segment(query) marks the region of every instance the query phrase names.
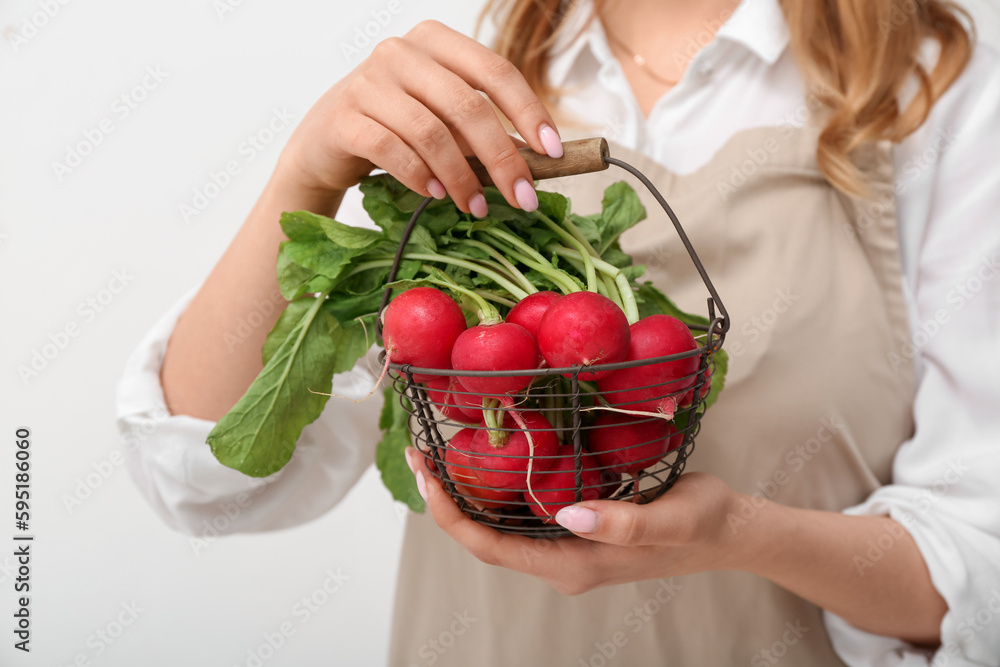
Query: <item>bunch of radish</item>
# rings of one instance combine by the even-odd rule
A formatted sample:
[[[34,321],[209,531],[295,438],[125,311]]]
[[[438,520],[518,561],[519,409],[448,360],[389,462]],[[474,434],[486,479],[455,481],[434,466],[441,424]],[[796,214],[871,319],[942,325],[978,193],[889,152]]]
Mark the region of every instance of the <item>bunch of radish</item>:
[[[630,323],[622,308],[608,297],[586,290],[563,295],[537,290],[516,303],[502,319],[496,307],[460,289],[454,291],[475,301],[480,324],[468,327],[462,308],[448,293],[423,285],[402,292],[385,309],[382,332],[387,361],[420,369],[410,374],[414,382],[424,383],[428,400],[446,422],[464,426],[450,440],[442,461],[457,493],[481,510],[525,508],[548,523],[559,509],[576,501],[578,472],[582,500],[611,496],[621,485],[623,475],[631,476],[655,465],[669,452],[680,446],[685,435],[671,423],[679,408],[691,404],[700,362],[697,343],[686,324],[661,313]],[[551,387],[563,381],[557,375],[532,373],[544,368],[567,369],[592,390],[585,443],[578,465],[568,427],[561,422],[567,407],[546,400]],[[681,359],[608,371],[601,365],[686,354]]]

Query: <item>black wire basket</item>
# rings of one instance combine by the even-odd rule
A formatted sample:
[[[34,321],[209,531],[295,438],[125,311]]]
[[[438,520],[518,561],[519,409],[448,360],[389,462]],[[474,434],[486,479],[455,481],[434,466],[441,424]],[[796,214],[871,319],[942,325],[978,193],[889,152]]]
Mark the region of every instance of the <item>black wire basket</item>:
[[[707,325],[689,325],[699,347],[681,354],[610,364],[510,371],[478,371],[422,368],[391,363],[388,371],[402,406],[411,416],[408,425],[414,444],[425,456],[429,467],[467,517],[503,532],[538,537],[557,537],[571,534],[552,520],[557,507],[597,498],[644,503],[654,500],[667,491],[682,474],[699,430],[716,352],[721,348],[730,325],[727,311],[674,212],[650,181],[637,168],[610,156],[608,146],[602,138],[565,143],[566,160],[556,160],[521,149],[536,179],[593,172],[614,165],[634,175],[650,192],[668,216],[708,290]],[[562,448],[558,455],[517,456],[505,453],[479,453],[472,457],[450,441],[465,429],[464,438],[484,430],[515,433],[521,430],[506,417],[513,410],[542,414],[552,427],[529,431],[537,441],[556,439]],[[691,359],[698,359],[697,370],[661,383],[614,392],[600,393],[616,409],[607,410],[589,382],[580,379],[580,373],[590,374]],[[616,424],[615,417],[636,402],[628,392],[654,389],[657,396],[643,395],[641,402],[671,397],[677,408],[672,422],[656,416],[624,417],[638,432],[638,441],[624,447],[609,446],[600,432]],[[473,377],[532,376],[528,389],[508,397],[451,389],[441,394],[415,380],[413,376],[450,378]],[[478,481],[485,471],[496,470],[496,466],[482,466],[486,456],[526,459],[543,470],[527,472],[524,488],[488,486]],[[505,399],[506,405],[497,405],[493,427],[460,422],[447,415],[456,415],[454,402],[476,403],[483,398]],[[410,234],[431,198],[427,198],[417,207],[403,233],[388,281],[394,281]],[[470,157],[470,162],[485,184],[490,184],[484,169]],[[602,457],[587,452],[590,444],[602,443]],[[379,321],[392,293],[388,287],[381,306]]]

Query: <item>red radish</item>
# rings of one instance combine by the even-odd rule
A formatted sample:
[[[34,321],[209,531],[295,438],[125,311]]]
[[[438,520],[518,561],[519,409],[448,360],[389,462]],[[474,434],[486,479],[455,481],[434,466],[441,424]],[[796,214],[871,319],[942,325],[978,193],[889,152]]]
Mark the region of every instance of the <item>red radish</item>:
[[[434,377],[426,382],[428,398],[445,419],[465,423],[479,423],[482,414],[474,416],[465,413],[458,401],[459,396],[453,392],[463,390],[456,377],[442,377]]]
[[[482,508],[500,508],[521,500],[520,491],[486,488],[477,476],[476,465],[469,459],[468,454],[471,450],[471,441],[475,433],[475,429],[466,428],[461,430],[452,437],[444,454],[445,468],[449,476],[456,483],[456,492]]]
[[[522,326],[537,340],[539,326],[545,313],[552,304],[562,296],[558,293],[549,291],[540,291],[528,295],[514,306],[508,314],[504,321]]]
[[[711,379],[713,372],[713,367],[709,366],[705,373],[705,379],[700,391],[700,399],[703,401],[710,391],[711,389]],[[688,406],[692,404],[694,396],[694,390],[693,388],[687,392],[679,404],[681,406]]]
[[[517,424],[511,410],[504,412],[503,429],[511,429],[505,442],[497,447],[491,443],[491,430],[483,428],[475,431],[470,446],[470,459],[483,470],[478,470],[477,475],[485,486],[502,489],[517,489],[523,491],[528,488],[527,470],[531,462],[531,485],[535,483],[541,473],[550,468],[556,455],[559,445],[558,438],[550,423],[538,412],[526,411],[518,413],[530,433],[531,443],[528,442],[528,434]]]
[[[615,472],[633,474],[645,468],[651,467],[670,451],[679,447],[683,440],[683,433],[678,433],[673,425],[658,418],[634,417],[617,413],[604,413],[597,418],[589,432],[588,447],[604,466]]]
[[[451,351],[451,364],[455,370],[499,371],[532,370],[537,368],[540,360],[536,343],[530,333],[518,324],[500,323],[493,325],[480,325],[469,328],[459,335]],[[486,377],[473,377],[463,376],[458,379],[464,387],[473,392],[499,396],[516,392],[528,386],[532,380],[532,376]]]
[[[567,367],[575,365],[587,366],[606,363],[616,363],[624,360],[629,351],[630,333],[628,321],[621,308],[608,298],[594,292],[576,292],[561,297],[549,307],[542,319],[538,333],[538,347],[548,366],[554,368]],[[595,380],[607,375],[608,371],[579,373],[580,380]]]
[[[530,511],[537,516],[545,518],[545,523],[553,523],[555,514],[561,509],[576,503],[575,486],[575,458],[573,445],[564,445],[559,447],[555,461],[551,468],[540,475],[538,482],[533,482],[531,493],[524,493],[524,499],[528,502]],[[602,497],[603,491],[599,460],[592,454],[582,451],[581,456],[581,501],[596,500]]]
[[[392,300],[383,313],[383,339],[389,362],[425,368],[451,369],[451,350],[457,338],[467,329],[466,321],[461,309],[453,299],[439,290],[429,287],[418,287],[407,290]],[[424,382],[436,376],[419,374],[414,374],[414,381]]]
[[[700,361],[697,355],[679,360],[618,370],[598,381],[598,389],[610,404],[624,409],[645,412],[659,412],[672,418],[685,389],[693,385]],[[631,342],[626,360],[631,361],[684,353],[697,348],[697,344],[688,327],[675,318],[661,314],[648,316],[631,326]]]

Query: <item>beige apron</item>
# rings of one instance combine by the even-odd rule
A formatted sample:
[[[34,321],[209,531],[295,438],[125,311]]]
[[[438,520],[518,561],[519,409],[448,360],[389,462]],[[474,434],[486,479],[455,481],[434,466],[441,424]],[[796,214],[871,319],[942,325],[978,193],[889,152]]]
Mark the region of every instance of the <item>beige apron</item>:
[[[867,171],[876,194],[872,202],[855,202],[837,193],[823,179],[815,161],[816,129],[758,129],[738,133],[706,166],[691,175],[677,176],[644,156],[613,146],[610,154],[634,164],[654,182],[675,209],[731,315],[732,327],[724,345],[731,357],[726,389],[704,420],[687,470],[704,470],[723,478],[734,490],[794,506],[835,512],[858,502],[890,480],[891,463],[898,446],[912,434],[913,367],[893,353],[908,336],[893,200],[891,148],[871,145],[856,161]],[[523,666],[678,665],[841,665],[825,632],[820,608],[763,579],[744,572],[714,572],[603,588],[575,597],[564,596],[529,576],[480,563],[435,526],[429,515],[413,515],[407,523],[391,640],[390,665]],[[574,212],[599,211],[603,188],[619,179],[629,181],[642,195],[650,217],[624,236],[621,247],[649,269],[646,276],[688,311],[705,314],[707,292],[666,217],[635,179],[614,166],[607,171],[563,180],[556,188],[572,197]],[[736,530],[753,530],[753,507],[749,504],[733,524]]]

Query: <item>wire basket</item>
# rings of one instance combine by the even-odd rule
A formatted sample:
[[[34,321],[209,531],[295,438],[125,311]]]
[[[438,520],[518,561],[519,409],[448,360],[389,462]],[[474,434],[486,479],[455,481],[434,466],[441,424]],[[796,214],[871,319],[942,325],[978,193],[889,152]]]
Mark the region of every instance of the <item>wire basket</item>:
[[[558,507],[596,498],[646,503],[665,493],[682,474],[699,430],[716,352],[721,348],[730,324],[727,311],[674,212],[650,181],[636,168],[609,155],[608,145],[602,138],[565,143],[566,160],[555,160],[521,149],[535,179],[594,172],[615,165],[634,175],[652,194],[670,220],[709,292],[707,303],[708,326],[689,325],[699,347],[681,354],[610,364],[510,371],[478,371],[422,368],[391,363],[388,370],[402,407],[411,415],[408,426],[415,445],[427,459],[431,470],[467,517],[503,532],[539,537],[556,537],[571,534],[552,520]],[[542,414],[551,427],[528,431],[535,448],[555,438],[562,449],[556,454],[515,455],[503,452],[470,454],[467,447],[458,445],[458,440],[508,431],[513,439],[522,430],[510,418],[513,411]],[[676,362],[693,358],[698,360],[696,371],[656,384],[600,393],[615,411],[602,404],[590,383],[580,379],[579,375]],[[467,377],[531,376],[533,380],[527,390],[509,397],[458,390],[435,391],[414,380],[414,376]],[[485,474],[498,478],[497,465],[484,465],[491,456],[526,460],[531,467],[522,484],[486,485],[479,480]],[[678,408],[671,423],[660,417],[614,416],[638,403],[670,397]],[[459,408],[480,405],[483,398],[507,399],[506,407],[497,405],[493,429],[479,423],[469,424],[474,408],[465,417]],[[601,434],[625,418],[636,432],[632,443],[618,448]],[[426,198],[414,212],[405,230],[388,281],[394,281],[409,236],[431,198]],[[484,169],[470,157],[470,161],[484,183],[490,184]],[[392,290],[387,288],[379,314],[389,302]],[[600,456],[588,452],[588,448],[601,443]],[[636,401],[636,390],[648,390]]]

